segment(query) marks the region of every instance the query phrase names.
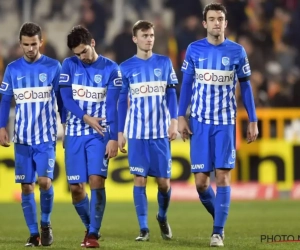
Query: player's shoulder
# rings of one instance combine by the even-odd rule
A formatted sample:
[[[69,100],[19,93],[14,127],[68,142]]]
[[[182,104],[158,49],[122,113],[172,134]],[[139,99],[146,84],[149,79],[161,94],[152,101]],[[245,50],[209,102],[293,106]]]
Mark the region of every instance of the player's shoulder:
[[[201,39],[200,39],[190,43],[188,46],[188,47],[192,49],[196,49],[200,46],[206,46],[207,44],[207,39],[205,38]]]
[[[52,58],[45,55],[41,55],[43,56],[43,61],[47,63],[48,64],[54,65],[58,65],[61,63],[56,59]]]
[[[155,60],[160,61],[165,61],[169,62],[170,60],[170,58],[169,57],[165,55],[157,54],[153,53],[153,55],[152,55]]]
[[[101,55],[99,56],[101,60],[105,63],[105,65],[109,66],[113,66],[118,65],[116,62],[109,58]]]
[[[78,56],[70,56],[72,57],[68,57],[63,60],[63,64],[67,64],[66,63],[71,65],[72,64],[77,64],[79,61],[77,57]]]
[[[237,43],[238,42],[235,42],[229,39],[226,39],[226,47],[232,48],[238,50],[242,50],[244,49],[242,45]]]
[[[22,63],[23,57],[21,57],[11,62],[7,65],[7,68],[10,69],[19,68],[20,64]]]
[[[120,68],[124,68],[132,66],[131,65],[131,64],[136,62],[136,56],[132,56],[131,58],[127,59],[121,63],[120,64]]]

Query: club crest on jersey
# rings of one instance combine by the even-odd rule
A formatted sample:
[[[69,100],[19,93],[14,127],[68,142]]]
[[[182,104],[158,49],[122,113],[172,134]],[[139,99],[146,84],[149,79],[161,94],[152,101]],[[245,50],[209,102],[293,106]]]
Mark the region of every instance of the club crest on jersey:
[[[94,80],[96,83],[100,83],[102,80],[102,75],[98,75],[98,74],[94,76]]]
[[[222,57],[222,63],[225,67],[226,66],[230,63],[230,61],[229,57]]]
[[[46,73],[43,73],[39,74],[39,79],[41,82],[45,82],[47,79],[47,74]]]
[[[163,74],[162,73],[161,69],[157,68],[155,69],[154,70],[154,74],[155,76],[159,77]]]

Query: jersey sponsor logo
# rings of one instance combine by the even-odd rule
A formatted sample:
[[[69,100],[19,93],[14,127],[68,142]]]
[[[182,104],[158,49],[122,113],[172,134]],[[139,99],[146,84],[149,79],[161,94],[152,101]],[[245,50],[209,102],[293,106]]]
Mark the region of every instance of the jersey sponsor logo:
[[[185,60],[184,60],[182,65],[182,69],[186,70],[188,66],[188,62]]]
[[[80,175],[70,175],[72,176],[67,176],[67,178],[69,181],[74,180],[79,180],[80,179]]]
[[[130,167],[130,171],[132,172],[136,172],[143,173],[144,171],[144,169],[139,167]]]
[[[155,68],[154,71],[154,75],[157,77],[161,77],[162,73],[162,70],[158,68]]]
[[[68,82],[69,80],[69,75],[67,74],[60,74],[60,77],[59,82]]]
[[[122,86],[122,78],[117,78],[115,80],[114,78],[113,84],[114,82],[114,86]]]
[[[246,74],[250,73],[251,69],[250,71],[250,66],[251,65],[247,64],[243,66],[242,69],[244,74]]]
[[[225,66],[229,65],[230,61],[230,58],[228,57],[222,57],[222,64]]]
[[[2,91],[6,91],[8,88],[9,84],[4,82],[2,82],[0,86],[0,90]]]
[[[191,167],[191,169],[195,170],[196,169],[204,169],[204,164],[192,164]]]
[[[41,82],[45,82],[47,79],[47,74],[46,73],[43,73],[39,74],[39,79]]]
[[[204,84],[219,85],[229,85],[233,83],[235,76],[235,72],[233,71],[218,70],[200,69],[196,69],[195,75],[196,81],[197,81]]]
[[[146,97],[149,96],[161,96],[165,95],[166,86],[167,82],[165,81],[156,81],[152,82],[144,82],[137,84],[131,84],[130,87],[130,91],[132,98]]]
[[[24,180],[25,179],[25,175],[16,175],[15,178],[15,180]]]
[[[16,103],[20,104],[23,103],[24,103],[45,102],[50,100],[51,96],[52,86],[48,86],[44,87],[40,87],[24,88],[14,89],[14,96]]]
[[[105,100],[106,94],[106,88],[100,87],[92,87],[74,84],[72,84],[73,99],[76,100],[86,101],[93,102],[101,102]]]
[[[98,85],[102,80],[102,75],[101,75],[98,74],[94,76],[94,80]]]

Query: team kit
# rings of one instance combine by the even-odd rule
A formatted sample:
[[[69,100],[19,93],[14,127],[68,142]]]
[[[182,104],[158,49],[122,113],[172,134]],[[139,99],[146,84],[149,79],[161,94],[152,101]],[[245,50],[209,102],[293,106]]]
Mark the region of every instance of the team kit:
[[[178,84],[177,75],[168,56],[156,54],[152,51],[155,39],[155,28],[151,21],[138,20],[132,28],[132,40],[136,45],[137,53],[119,65],[110,59],[98,54],[95,49],[96,44],[91,33],[83,26],[74,26],[67,36],[67,46],[75,55],[67,58],[61,63],[40,53],[43,40],[40,25],[30,22],[22,24],[18,38],[24,55],[7,65],[0,88],[1,99],[0,108],[0,145],[6,147],[10,146],[10,140],[7,129],[11,100],[15,101],[15,119],[13,136],[15,159],[15,182],[21,185],[21,203],[24,216],[30,235],[25,245],[27,247],[52,245],[54,238],[51,223],[54,192],[52,184],[57,136],[57,113],[58,111],[64,132],[62,140],[65,154],[65,168],[73,205],[85,229],[84,237],[79,246],[87,248],[99,248],[100,231],[106,204],[105,182],[110,159],[116,157],[118,153],[128,153],[128,171],[133,175],[133,198],[138,221],[139,233],[134,241],[150,241],[150,233],[148,222],[148,204],[146,190],[148,176],[156,178],[158,211],[156,217],[162,239],[170,240],[174,237],[167,219],[167,213],[171,197],[172,159],[170,145],[179,133],[183,141],[190,140],[190,163],[200,201],[213,219],[213,228],[209,244],[213,247],[224,247],[225,234],[224,229],[230,205],[230,171],[235,166],[235,120],[237,108],[235,93],[236,85],[240,84],[243,101],[249,116],[247,135],[248,144],[255,141],[258,134],[254,101],[249,79],[251,72],[246,53],[242,46],[226,38],[224,32],[227,25],[226,8],[221,4],[213,3],[206,6],[203,11],[203,25],[207,32],[207,37],[193,42],[188,46],[181,70],[183,74],[179,102],[176,92]],[[35,184],[39,185],[41,214],[38,222],[34,188]],[[216,192],[210,186],[210,172],[215,172]],[[85,192],[87,182],[90,188],[90,193]]]

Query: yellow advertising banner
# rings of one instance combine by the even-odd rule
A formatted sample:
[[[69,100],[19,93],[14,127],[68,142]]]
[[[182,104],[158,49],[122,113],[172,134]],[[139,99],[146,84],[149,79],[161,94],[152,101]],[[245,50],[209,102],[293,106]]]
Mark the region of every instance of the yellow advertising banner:
[[[296,167],[300,153],[300,146],[293,143],[275,139],[273,140],[261,140],[251,144],[241,143],[240,148],[237,154],[237,164],[233,181],[253,182],[257,181],[262,184],[270,184],[275,183],[280,191],[287,191],[291,190],[295,180],[300,180],[300,172]],[[115,159],[110,160],[109,164],[108,177],[106,181],[106,189],[108,201],[132,201],[133,185],[133,179],[129,172],[128,162],[126,154],[120,153]],[[10,202],[20,200],[20,184],[15,184],[14,165],[14,155],[13,144],[8,148],[0,147],[0,202]],[[179,139],[171,143],[172,159],[172,182],[194,184],[193,175],[190,172],[189,147],[189,142],[184,142]],[[55,192],[55,202],[71,202],[70,194],[67,183],[64,165],[64,151],[60,141],[57,144],[57,154],[55,167],[53,184]],[[150,201],[156,200],[157,192],[157,187],[154,178],[149,178],[147,186],[147,196]],[[35,188],[37,201],[39,198],[38,185]]]

